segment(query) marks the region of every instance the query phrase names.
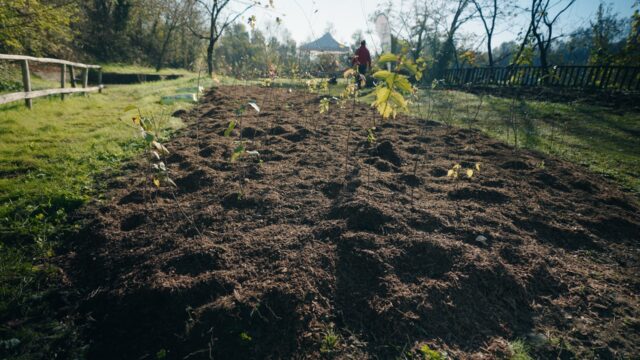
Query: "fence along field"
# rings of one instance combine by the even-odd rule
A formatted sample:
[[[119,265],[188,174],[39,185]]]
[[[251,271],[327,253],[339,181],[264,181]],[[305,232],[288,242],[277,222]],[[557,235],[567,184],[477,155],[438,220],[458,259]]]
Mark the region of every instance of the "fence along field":
[[[0,104],[8,103],[21,100],[25,100],[25,104],[30,110],[32,107],[32,99],[52,95],[60,94],[63,101],[66,94],[77,93],[84,93],[102,90],[102,71],[101,66],[76,63],[64,60],[48,58],[39,58],[27,56],[0,54],[0,60],[15,61],[19,61],[22,69],[22,79],[24,91],[0,95]],[[32,91],[31,80],[31,75],[29,65],[29,61],[34,62],[57,64],[61,64],[61,69],[60,88]],[[89,87],[89,69],[96,69],[98,72],[98,86]],[[75,72],[75,68],[82,68],[82,88],[77,88]],[[67,67],[69,67],[70,74],[71,88],[66,88],[67,78]]]
[[[458,69],[447,69],[444,75],[444,79],[448,85],[460,86],[465,85],[530,86],[542,86],[565,87],[589,89],[640,91],[640,66],[604,66],[556,66],[548,68],[546,74],[544,68],[539,66],[487,67],[464,68]]]

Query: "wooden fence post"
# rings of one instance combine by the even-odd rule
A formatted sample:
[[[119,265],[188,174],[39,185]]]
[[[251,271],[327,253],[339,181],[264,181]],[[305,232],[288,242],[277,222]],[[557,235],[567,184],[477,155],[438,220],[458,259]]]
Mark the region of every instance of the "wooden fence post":
[[[571,86],[575,88],[575,87],[579,86],[577,85],[581,72],[581,68],[577,66],[575,66],[574,69],[574,75],[573,80],[571,84]]]
[[[589,67],[585,66],[583,66],[582,69],[582,74],[578,84],[581,88],[585,88],[587,87],[586,85],[588,81],[588,75],[589,75],[591,70]]]
[[[609,79],[611,75],[612,69],[611,67],[607,65],[605,68],[605,71],[602,77],[602,80],[600,84],[600,87],[604,89],[608,86]]]
[[[593,69],[593,76],[591,80],[591,86],[595,88],[596,87],[598,82],[598,78],[600,74],[601,67],[597,66],[594,66]]]
[[[23,83],[24,91],[28,93],[29,92],[31,91],[31,81],[30,76],[29,65],[27,60],[23,60],[21,63],[22,69]],[[32,99],[25,99],[25,103],[28,108],[32,110]]]
[[[102,68],[99,68],[98,71],[98,79],[99,93],[102,93]]]
[[[64,89],[66,84],[66,65],[62,64],[61,67],[61,88]],[[65,98],[65,94],[63,92],[61,95],[61,99],[63,102]]]
[[[85,67],[83,71],[83,88],[87,88],[88,86],[88,82],[89,68],[87,67]],[[84,92],[84,96],[88,96],[87,92]]]
[[[638,73],[638,68],[634,68],[634,70],[632,71],[630,76],[628,76],[627,84],[626,85],[626,89],[629,90],[631,89],[633,82],[635,79]]]
[[[75,71],[73,66],[70,66],[70,72],[71,82],[71,86],[74,88],[76,88],[76,82],[75,75]]]

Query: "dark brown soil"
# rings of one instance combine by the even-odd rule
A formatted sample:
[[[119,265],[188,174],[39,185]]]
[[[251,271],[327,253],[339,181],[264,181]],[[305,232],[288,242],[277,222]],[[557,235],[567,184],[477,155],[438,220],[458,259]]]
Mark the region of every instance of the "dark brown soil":
[[[81,214],[91,221],[75,238],[66,262],[71,283],[85,295],[79,312],[87,321],[90,359],[154,359],[166,352],[168,359],[365,358],[394,359],[425,344],[453,358],[502,358],[509,355],[508,341],[525,339],[536,358],[639,358],[640,350],[639,206],[613,185],[583,168],[527,151],[514,152],[511,147],[470,130],[450,129],[435,123],[402,117],[377,126],[377,144],[368,145],[366,131],[376,113],[366,105],[333,106],[329,115],[318,115],[319,97],[280,89],[225,87],[210,92],[198,108],[185,116],[188,126],[166,146],[172,151],[166,163],[178,187],[156,190],[150,185],[147,160],[140,160],[127,175],[115,180],[107,200],[90,206]],[[253,100],[263,109],[259,115],[249,108],[232,138],[221,136],[237,109]],[[248,150],[259,150],[261,161],[250,155],[233,164],[228,160],[242,133]],[[469,169],[479,162],[482,169],[471,179],[451,180],[446,172],[458,163]],[[339,336],[336,347],[327,344],[331,332]],[[422,159],[414,176],[415,158]]]

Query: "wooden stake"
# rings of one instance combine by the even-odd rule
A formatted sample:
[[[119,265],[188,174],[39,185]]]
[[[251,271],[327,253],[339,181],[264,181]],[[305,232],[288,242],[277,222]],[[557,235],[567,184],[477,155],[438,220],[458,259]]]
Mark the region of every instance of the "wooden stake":
[[[74,88],[76,88],[76,81],[75,74],[75,70],[73,66],[70,66],[70,72],[71,82],[71,86]]]
[[[23,60],[21,63],[22,67],[23,83],[24,91],[27,93],[31,91],[31,83],[29,67],[28,60]],[[30,109],[32,109],[32,100],[30,99],[26,99],[25,102],[26,106]]]
[[[89,70],[88,68],[84,68],[83,73],[83,88],[87,88],[88,86],[88,80]],[[88,96],[86,92],[83,94],[86,96]]]
[[[61,67],[61,88],[63,89],[65,88],[66,80],[66,65],[62,64]],[[65,98],[65,94],[63,93],[59,96],[61,96],[61,100],[63,100],[63,102]]]

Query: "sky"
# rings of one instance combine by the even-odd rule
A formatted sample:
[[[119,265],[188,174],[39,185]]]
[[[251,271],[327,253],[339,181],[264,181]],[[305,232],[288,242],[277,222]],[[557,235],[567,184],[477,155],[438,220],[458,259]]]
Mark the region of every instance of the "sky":
[[[249,11],[245,17],[255,15],[258,22],[258,27],[263,27],[269,22],[273,23],[278,16],[282,19],[281,27],[286,28],[296,42],[300,45],[323,35],[329,23],[333,25],[335,39],[344,44],[350,44],[352,35],[359,30],[363,31],[370,47],[376,48],[379,41],[375,33],[375,27],[368,19],[380,4],[389,2],[389,0],[273,0],[274,9],[255,8]],[[581,26],[588,25],[589,21],[595,14],[601,0],[577,0],[575,4],[562,16],[557,28],[558,32],[569,32]],[[515,39],[527,20],[525,15],[498,24],[494,38],[494,47],[503,42]],[[607,0],[605,4],[610,4],[615,12],[625,17],[629,17],[633,12],[632,6],[635,0]],[[475,43],[480,43],[485,32],[481,23],[478,19],[463,26],[462,31],[471,34],[477,34],[478,39]],[[242,9],[250,0],[232,0],[233,8],[237,10]],[[413,0],[391,0],[398,7],[409,8]],[[530,4],[530,0],[515,0],[520,6],[525,7]],[[369,29],[373,34],[367,35]]]

